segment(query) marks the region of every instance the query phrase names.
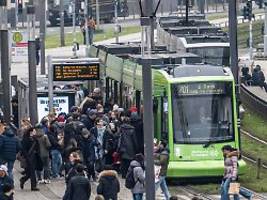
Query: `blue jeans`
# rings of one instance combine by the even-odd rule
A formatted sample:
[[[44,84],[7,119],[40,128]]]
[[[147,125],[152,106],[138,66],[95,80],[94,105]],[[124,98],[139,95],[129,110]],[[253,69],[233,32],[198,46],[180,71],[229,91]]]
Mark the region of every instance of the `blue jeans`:
[[[133,200],[142,200],[143,198],[143,193],[135,193],[137,194],[133,194]]]
[[[62,164],[62,158],[61,153],[57,150],[52,150],[51,153],[52,161],[51,159],[52,171],[52,176],[55,178],[59,176],[60,169]]]
[[[228,193],[229,187],[231,180],[230,178],[222,182],[221,189],[221,200],[228,200],[230,199]],[[241,187],[240,188],[239,194],[246,198],[250,200],[251,198],[252,200],[253,193],[252,193],[246,189]],[[240,200],[239,195],[234,195],[234,200]]]
[[[16,161],[7,161],[8,174],[11,179],[13,180],[13,174],[14,162]]]
[[[166,178],[165,176],[161,176],[160,175],[159,180],[155,185],[155,191],[157,191],[159,187],[160,187],[162,191],[164,194],[166,200],[169,200],[171,196],[168,189],[166,182]]]

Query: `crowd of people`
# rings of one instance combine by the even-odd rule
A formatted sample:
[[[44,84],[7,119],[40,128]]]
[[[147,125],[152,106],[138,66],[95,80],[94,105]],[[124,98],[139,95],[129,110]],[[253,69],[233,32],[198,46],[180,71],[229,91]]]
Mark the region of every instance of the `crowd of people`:
[[[33,125],[26,119],[21,120],[21,128],[17,129],[8,125],[2,128],[2,132],[0,138],[0,159],[1,157],[0,177],[2,170],[8,180],[10,191],[6,192],[2,187],[0,191],[3,195],[7,193],[11,196],[14,187],[13,180],[13,169],[16,158],[20,161],[20,166],[23,170],[21,173],[20,184],[20,188],[23,189],[26,182],[30,179],[30,186],[32,191],[39,191],[38,184],[49,184],[52,179],[65,179],[66,185],[64,200],[73,200],[78,194],[81,200],[88,200],[91,195],[91,184],[92,180],[98,184],[96,192],[99,196],[97,198],[103,197],[103,199],[112,200],[118,199],[118,194],[121,188],[119,178],[120,175],[128,183],[133,184],[126,186],[132,193],[134,200],[142,199],[145,192],[144,137],[142,120],[135,107],[125,110],[116,104],[103,104],[103,97],[99,88],[95,88],[92,94],[89,94],[79,106],[74,106],[70,109],[70,113],[50,114],[41,119],[40,123]],[[169,160],[169,153],[166,141],[162,141],[155,147],[155,163],[160,166],[159,179],[155,186],[157,188],[161,187],[166,199],[170,199],[170,194],[167,187],[165,179]]]
[[[86,200],[90,199],[92,190],[91,183],[97,184],[95,199],[116,200],[121,189],[120,175],[125,181],[125,187],[131,191],[133,200],[143,200],[145,192],[145,173],[146,171],[144,159],[144,138],[143,123],[136,107],[132,107],[127,111],[115,104],[103,104],[103,97],[99,88],[95,88],[92,94],[85,97],[80,106],[73,106],[69,113],[61,113],[57,115],[55,113],[51,113],[43,118],[39,123],[33,126],[28,119],[23,119],[19,129],[12,123],[8,124],[0,123],[0,200],[13,200],[14,190],[14,183],[13,170],[16,159],[20,161],[20,166],[23,170],[20,179],[20,188],[23,189],[26,181],[30,180],[30,186],[32,191],[39,191],[38,184],[50,184],[52,179],[65,179],[66,185],[66,189],[63,200],[76,200],[78,195],[80,200]],[[155,168],[155,187],[156,191],[160,187],[166,200],[174,200],[178,198],[170,195],[166,181],[167,172],[169,161],[169,151],[167,141],[154,139],[154,146]],[[222,148],[225,164],[225,171],[221,187],[221,199],[226,200],[230,198],[228,192],[230,183],[238,180],[238,160],[239,154],[238,150],[227,145]],[[239,193],[250,199],[252,198],[252,194],[242,189]],[[233,198],[240,199],[237,193]]]

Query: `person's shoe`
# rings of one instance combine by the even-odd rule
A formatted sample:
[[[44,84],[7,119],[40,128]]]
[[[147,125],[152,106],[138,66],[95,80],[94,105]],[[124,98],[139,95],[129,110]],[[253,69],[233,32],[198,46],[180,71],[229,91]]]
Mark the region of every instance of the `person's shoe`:
[[[31,188],[31,191],[39,191],[41,189],[34,187],[36,188]]]
[[[44,184],[45,182],[45,180],[40,180],[39,179],[38,184]]]
[[[44,183],[46,184],[50,184],[52,182],[48,179],[43,181],[45,182]]]

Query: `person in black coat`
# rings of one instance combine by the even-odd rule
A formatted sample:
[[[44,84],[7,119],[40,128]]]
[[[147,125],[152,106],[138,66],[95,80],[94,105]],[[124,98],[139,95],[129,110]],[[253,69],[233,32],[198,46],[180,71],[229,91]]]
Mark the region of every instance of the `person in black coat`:
[[[136,136],[135,129],[131,124],[130,126],[130,119],[129,117],[125,117],[123,121],[123,123],[120,128],[120,134],[121,134],[119,143],[119,147],[118,147],[120,155],[121,155],[121,169],[122,177],[125,178],[131,161],[132,161],[137,153],[138,149],[138,144]]]
[[[135,128],[135,132],[138,143],[137,149],[137,153],[142,153],[143,155],[144,151],[144,139],[143,122],[141,118],[140,118],[137,112],[132,112],[131,115],[130,120],[131,118],[131,125]]]
[[[36,178],[36,174],[35,172],[37,164],[37,155],[39,152],[39,147],[37,139],[35,136],[36,135],[36,131],[32,128],[30,128],[25,133],[22,140],[22,153],[26,160],[26,163],[25,174],[20,180],[20,188],[22,189],[24,188],[24,184],[29,178],[31,181],[31,190],[34,191],[38,191]]]
[[[78,200],[76,199],[83,200],[89,200],[91,195],[91,187],[90,182],[84,175],[84,169],[83,165],[79,164],[76,169],[77,171],[77,175],[71,178],[71,179],[67,187],[66,191],[64,195],[63,200]]]
[[[99,184],[97,187],[97,194],[103,195],[105,200],[117,200],[118,198],[118,194],[120,191],[120,183],[118,179],[118,176],[116,171],[112,170],[112,167],[108,166],[106,166],[104,171],[101,172],[99,178]]]
[[[81,165],[81,160],[79,154],[77,152],[74,152],[70,153],[69,157],[69,161],[66,163],[65,168],[65,172],[66,174],[65,179],[66,185],[68,185],[72,177],[76,176],[77,174],[77,167],[80,163]]]
[[[95,109],[90,109],[90,108],[85,112],[87,113],[82,115],[80,120],[85,126],[88,130],[89,130],[94,127],[95,123],[95,120],[97,116],[97,110]]]
[[[8,173],[8,174],[13,180],[13,169],[16,158],[17,153],[21,150],[21,146],[19,141],[18,138],[17,139],[14,132],[11,127],[7,127],[4,132],[2,136],[0,136],[0,151],[2,155],[2,159],[3,159],[1,164],[7,163]]]
[[[80,143],[80,148],[82,152],[84,160],[84,164],[86,165],[87,169],[87,174],[89,179],[89,181],[92,176],[93,180],[96,180],[95,171],[95,167],[94,167],[96,159],[95,153],[96,141],[96,140],[93,134],[91,134],[85,127],[82,131],[82,139]]]

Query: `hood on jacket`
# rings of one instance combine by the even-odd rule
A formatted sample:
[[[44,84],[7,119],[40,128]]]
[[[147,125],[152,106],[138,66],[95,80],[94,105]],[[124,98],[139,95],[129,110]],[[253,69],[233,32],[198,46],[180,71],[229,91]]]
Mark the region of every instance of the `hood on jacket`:
[[[44,130],[40,128],[37,128],[36,131],[36,137],[40,137],[44,136]]]
[[[140,120],[141,119],[138,114],[137,112],[132,112],[130,117],[131,121],[131,122],[135,122]]]
[[[131,125],[126,123],[123,123],[120,128],[121,129],[133,129],[135,128]]]
[[[131,160],[130,166],[133,167],[141,167],[141,165],[138,161],[134,160],[132,162]]]
[[[14,131],[10,128],[6,128],[3,134],[4,135],[8,137],[14,137],[15,135]]]
[[[114,170],[105,170],[101,172],[99,176],[101,178],[105,178],[103,177],[108,178],[118,178],[118,175],[116,171]]]

